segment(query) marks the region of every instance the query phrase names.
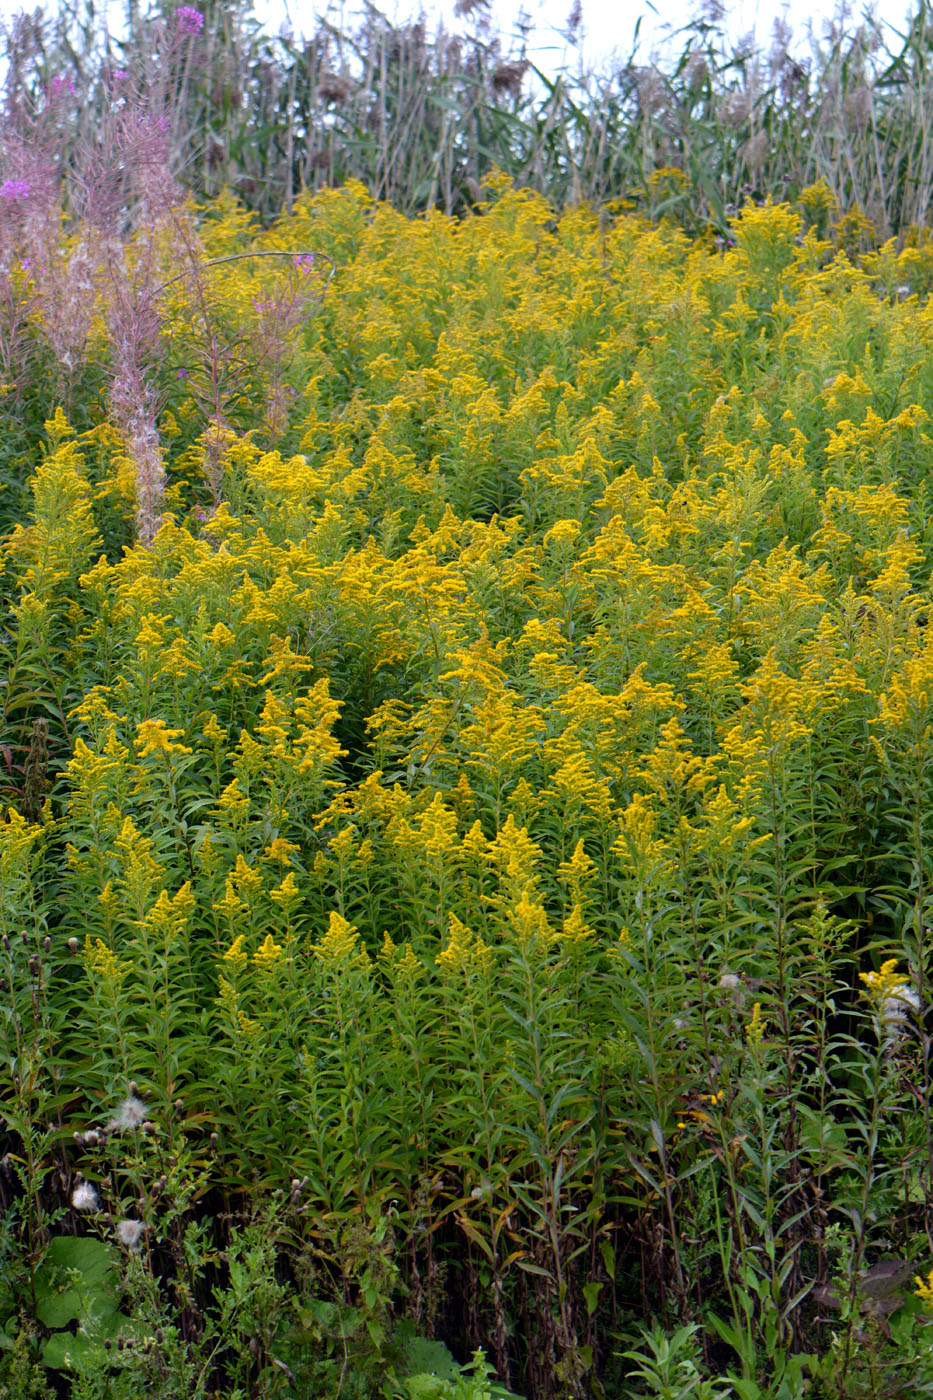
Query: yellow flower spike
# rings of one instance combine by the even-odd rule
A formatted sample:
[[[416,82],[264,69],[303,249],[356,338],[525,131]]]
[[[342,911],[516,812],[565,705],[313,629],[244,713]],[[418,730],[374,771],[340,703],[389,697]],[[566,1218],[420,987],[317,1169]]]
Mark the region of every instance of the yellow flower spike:
[[[933,1269],[931,1269],[925,1279],[919,1275],[914,1275],[914,1282],[916,1286],[914,1290],[915,1296],[917,1296],[926,1307],[933,1309]]]
[[[596,865],[590,856],[586,853],[583,838],[579,838],[576,844],[570,860],[562,863],[558,866],[558,879],[569,888],[574,899],[579,900],[583,889],[596,874]]]
[[[239,1030],[245,1039],[250,1042],[254,1042],[260,1037],[262,1029],[260,1023],[254,1019],[250,1018],[241,1010],[237,1010],[236,1017]]]
[[[453,847],[456,833],[456,814],[445,807],[441,794],[439,792],[434,795],[431,805],[422,815],[419,821],[418,832],[422,849],[426,855],[439,859]]]
[[[545,534],[543,542],[545,546],[556,545],[561,548],[566,546],[569,550],[575,543],[581,532],[580,522],[574,519],[564,519],[559,521]]]
[[[406,941],[403,954],[396,964],[396,971],[401,978],[410,982],[415,980],[423,971],[423,966],[414,953],[410,942]]]
[[[129,960],[120,960],[114,952],[98,937],[86,944],[84,952],[85,965],[92,976],[119,986],[133,966]]]
[[[239,971],[246,967],[248,958],[244,950],[245,940],[245,934],[239,934],[223,955],[223,961]]]
[[[214,714],[211,714],[203,726],[201,731],[204,737],[213,745],[221,745],[227,739],[227,731],[222,727]]]
[[[278,861],[287,866],[291,864],[290,855],[294,852],[300,850],[300,846],[294,843],[289,842],[284,838],[280,836],[274,838],[266,848],[263,856],[269,860]]]
[[[189,754],[193,752],[191,748],[175,742],[182,734],[182,730],[168,728],[162,719],[148,719],[140,722],[137,727],[139,747],[138,752],[140,758],[145,758],[153,754],[163,754],[169,756],[173,754]]]
[[[563,937],[571,946],[579,946],[591,939],[594,935],[594,929],[585,923],[582,916],[582,910],[579,903],[574,903],[570,913],[564,921],[562,928]]]
[[[225,892],[223,897],[212,905],[214,912],[234,922],[248,913],[248,907],[237,895],[230,877],[228,876],[225,882]]]
[[[760,1050],[763,1042],[764,1030],[761,1013],[761,1004],[757,1001],[753,1007],[752,1016],[746,1028],[746,1042],[750,1051],[755,1055]]]
[[[238,854],[231,876],[240,895],[249,897],[258,894],[262,888],[262,876],[252,867],[248,864],[242,854]]]
[[[358,829],[354,826],[347,826],[329,840],[329,850],[338,862],[345,862],[352,853],[359,835]]]
[[[488,850],[489,855],[498,867],[511,879],[525,882],[530,878],[537,859],[542,853],[542,848],[530,838],[525,827],[518,828],[510,811],[505,822],[494,841],[489,843]]]
[[[253,956],[253,965],[260,969],[268,971],[274,967],[284,955],[284,948],[275,942],[272,934],[268,933],[262,944]]]
[[[909,985],[908,978],[896,971],[899,959],[894,957],[883,962],[880,970],[859,974],[860,981],[864,982],[866,995],[874,1002],[881,1003],[900,996]]]
[[[289,871],[278,886],[269,891],[269,898],[281,908],[287,916],[301,903],[301,895],[296,884],[294,873]]]
[[[530,898],[532,888],[530,884],[525,887],[520,898],[509,915],[512,927],[521,944],[544,946],[553,938],[552,930],[542,903]]]
[[[338,967],[357,960],[362,963],[369,963],[368,955],[365,950],[359,947],[359,934],[357,928],[351,924],[336,910],[330,911],[328,927],[319,944],[313,946],[312,950],[327,965]]]
[[[455,973],[464,969],[467,965],[472,934],[456,915],[452,914],[449,917],[447,945],[435,958],[435,964],[446,972]]]
[[[238,778],[234,778],[224,789],[219,798],[216,811],[218,816],[226,817],[236,825],[245,820],[250,808],[249,798],[242,792]]]

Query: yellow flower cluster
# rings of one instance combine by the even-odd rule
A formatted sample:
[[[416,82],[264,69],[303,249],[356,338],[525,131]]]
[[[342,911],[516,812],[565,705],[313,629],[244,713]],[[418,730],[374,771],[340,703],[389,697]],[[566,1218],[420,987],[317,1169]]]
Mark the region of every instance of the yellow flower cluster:
[[[805,229],[799,209],[774,204],[742,210],[725,253],[619,210],[554,214],[540,198],[498,182],[482,218],[409,220],[355,186],[302,198],[268,230],[255,230],[229,200],[203,226],[209,254],[330,247],[340,276],[296,337],[285,432],[271,434],[269,404],[233,404],[224,430],[209,429],[189,378],[178,377],[169,408],[165,523],[152,545],[101,554],[94,510],[131,514],[113,432],[74,433],[61,415],[50,421],[53,450],[34,476],[32,517],[7,542],[7,565],[20,590],[10,625],[36,645],[52,640],[83,680],[63,782],[70,898],[108,948],[149,928],[205,944],[238,985],[280,966],[332,970],[367,965],[386,929],[431,976],[523,951],[543,960],[633,959],[662,926],[688,927],[730,965],[770,918],[772,890],[794,903],[854,860],[845,833],[910,787],[917,810],[933,746],[933,645],[929,623],[926,514],[916,487],[931,457],[930,310],[895,289],[926,272],[922,252],[884,248],[855,264]],[[247,316],[270,269],[248,258],[230,263],[209,296],[220,327]],[[32,856],[14,819],[0,825],[0,875],[15,906],[28,902]],[[187,363],[203,340],[200,312],[181,280],[166,289],[166,315]],[[910,988],[888,963],[863,983],[879,1005]],[[747,1031],[753,1047],[763,1033],[760,1010]]]

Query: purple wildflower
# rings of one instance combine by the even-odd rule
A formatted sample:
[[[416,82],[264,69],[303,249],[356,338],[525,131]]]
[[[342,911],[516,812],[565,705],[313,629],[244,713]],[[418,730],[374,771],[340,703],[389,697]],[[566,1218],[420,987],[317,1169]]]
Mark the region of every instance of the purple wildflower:
[[[313,271],[315,263],[314,254],[307,254],[299,255],[294,258],[294,266],[303,273],[307,274]]]
[[[61,75],[57,75],[52,78],[47,91],[49,99],[54,99],[60,96],[64,93],[68,95],[75,95],[76,89],[73,80],[69,77]]]
[[[203,27],[204,17],[199,11],[190,6],[185,5],[178,8],[175,13],[176,23],[180,32],[191,35],[198,34]]]
[[[26,180],[13,180],[7,179],[0,187],[0,198],[8,200],[16,200],[25,199],[30,193],[30,183]]]
[[[181,366],[177,371],[176,376],[176,380],[184,380],[189,378],[189,374],[188,370]]]

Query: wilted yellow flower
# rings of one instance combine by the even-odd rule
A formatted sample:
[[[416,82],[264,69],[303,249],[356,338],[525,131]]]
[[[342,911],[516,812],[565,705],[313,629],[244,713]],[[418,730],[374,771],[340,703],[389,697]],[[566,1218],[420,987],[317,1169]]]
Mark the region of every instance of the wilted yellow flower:
[[[131,961],[121,960],[99,937],[86,944],[84,952],[85,964],[92,975],[113,983],[118,986],[131,970]]]

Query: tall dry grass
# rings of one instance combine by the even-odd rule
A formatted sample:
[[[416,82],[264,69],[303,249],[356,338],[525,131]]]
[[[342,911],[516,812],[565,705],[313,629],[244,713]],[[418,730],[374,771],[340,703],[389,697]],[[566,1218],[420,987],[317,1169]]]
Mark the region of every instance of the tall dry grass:
[[[41,110],[51,82],[67,83],[59,117],[59,158],[65,172],[74,146],[93,140],[113,95],[112,73],[119,70],[171,120],[176,167],[194,193],[209,197],[228,187],[264,215],[289,206],[297,192],[357,179],[408,214],[435,206],[455,214],[481,198],[483,182],[497,168],[556,203],[629,201],[652,216],[668,215],[693,230],[711,225],[722,230],[729,212],[749,195],[791,197],[822,178],[843,210],[860,210],[882,238],[926,222],[933,176],[933,14],[922,0],[902,34],[874,19],[840,19],[803,43],[780,22],[763,46],[730,40],[724,18],[698,18],[676,34],[667,56],[644,62],[622,56],[598,69],[571,62],[547,74],[530,62],[527,29],[511,36],[497,33],[484,6],[464,6],[463,33],[431,32],[422,19],[395,24],[368,1],[343,25],[333,8],[305,35],[264,33],[247,0],[205,0],[203,30],[183,46],[174,42],[175,5],[128,3],[124,37],[107,34],[88,0],[65,0],[55,14],[19,17],[6,27],[6,125]]]

